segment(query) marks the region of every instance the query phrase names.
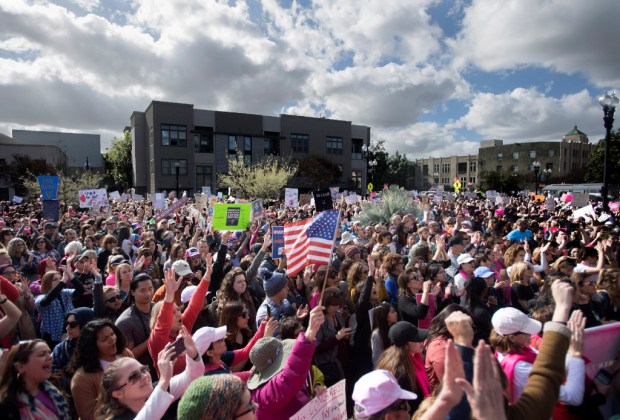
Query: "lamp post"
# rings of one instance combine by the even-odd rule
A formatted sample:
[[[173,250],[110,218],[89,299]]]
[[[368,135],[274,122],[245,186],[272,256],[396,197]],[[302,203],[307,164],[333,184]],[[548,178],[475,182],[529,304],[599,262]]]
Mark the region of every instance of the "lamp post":
[[[435,191],[438,191],[439,175],[438,171],[433,173],[435,187]]]
[[[542,171],[545,177],[545,185],[548,185],[549,183],[552,172],[552,168],[548,168]]]
[[[179,198],[179,178],[180,164],[178,161],[174,163],[174,164],[176,172],[176,196],[178,200]]]
[[[535,194],[538,195],[538,184],[539,186],[538,180],[538,176],[541,164],[537,161],[536,161],[532,163],[535,175]]]
[[[362,147],[362,153],[363,157],[366,162],[367,170],[367,184],[373,182],[372,174],[375,168],[378,163],[376,159],[373,159],[375,150],[375,146],[368,144],[369,145],[364,144]]]
[[[599,97],[599,102],[603,109],[604,116],[603,120],[606,131],[605,144],[603,174],[603,185],[601,190],[601,194],[603,198],[603,211],[609,211],[608,188],[608,163],[609,147],[611,139],[611,130],[613,126],[615,110],[619,102],[619,100],[615,94],[615,92],[607,92]]]
[[[90,169],[89,159],[87,155],[86,160],[84,165],[84,169],[87,171],[90,171],[91,167]]]

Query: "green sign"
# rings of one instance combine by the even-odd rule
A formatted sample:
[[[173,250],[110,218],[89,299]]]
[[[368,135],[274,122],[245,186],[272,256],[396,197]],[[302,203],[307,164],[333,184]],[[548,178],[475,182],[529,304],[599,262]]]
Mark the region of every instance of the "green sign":
[[[234,230],[244,230],[249,226],[251,219],[251,210],[252,206],[251,203],[243,204],[223,204],[219,203],[214,205],[212,228],[217,231]]]

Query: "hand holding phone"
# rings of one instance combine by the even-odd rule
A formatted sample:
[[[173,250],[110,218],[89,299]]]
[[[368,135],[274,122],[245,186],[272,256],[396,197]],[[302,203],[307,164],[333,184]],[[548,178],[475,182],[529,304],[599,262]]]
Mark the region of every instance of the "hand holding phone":
[[[185,346],[184,339],[183,335],[179,334],[175,341],[172,344],[173,347],[175,352],[173,358],[176,358],[180,356],[185,350]]]
[[[271,309],[269,305],[266,305],[267,313],[267,315],[270,319],[271,317]]]

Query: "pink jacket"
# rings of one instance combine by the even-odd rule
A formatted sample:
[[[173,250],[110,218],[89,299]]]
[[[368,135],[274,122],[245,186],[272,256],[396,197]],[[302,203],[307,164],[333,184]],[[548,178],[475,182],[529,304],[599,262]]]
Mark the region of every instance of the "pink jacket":
[[[306,381],[310,372],[315,345],[315,341],[307,341],[304,333],[300,333],[282,371],[277,374],[264,384],[252,391],[252,399],[259,405],[255,415],[258,420],[264,419],[275,420],[287,420],[310,401],[309,391],[306,386]]]

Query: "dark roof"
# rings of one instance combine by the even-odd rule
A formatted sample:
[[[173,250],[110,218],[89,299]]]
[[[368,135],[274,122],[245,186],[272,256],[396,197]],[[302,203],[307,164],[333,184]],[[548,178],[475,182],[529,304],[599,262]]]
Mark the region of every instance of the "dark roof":
[[[587,136],[587,135],[579,130],[578,129],[576,125],[575,125],[573,130],[567,133],[565,136],[580,135],[582,135]]]

